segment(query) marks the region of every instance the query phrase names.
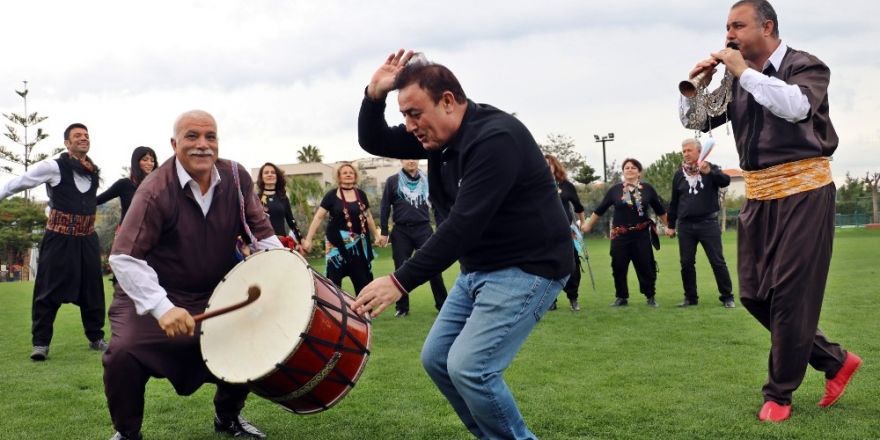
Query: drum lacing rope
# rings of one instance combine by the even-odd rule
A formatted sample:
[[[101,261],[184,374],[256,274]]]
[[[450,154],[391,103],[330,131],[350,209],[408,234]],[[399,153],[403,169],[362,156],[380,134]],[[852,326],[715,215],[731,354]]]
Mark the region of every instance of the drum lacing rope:
[[[347,329],[348,319],[352,319],[367,324],[365,319],[351,312],[343,297],[344,293],[328,280],[312,270],[313,275],[326,281],[325,285],[333,286],[333,293],[337,296],[340,306],[329,303],[316,295],[312,297],[328,318],[332,320],[340,329],[340,336],[335,343],[331,341],[304,333],[300,334],[305,344],[313,354],[324,362],[325,366],[321,371],[311,371],[278,363],[276,367],[287,379],[297,387],[295,391],[283,396],[269,396],[263,395],[273,401],[280,402],[302,397],[307,399],[312,403],[324,409],[329,408],[311,392],[323,380],[354,388],[355,384],[352,378],[346,377],[342,372],[327,368],[335,365],[341,357],[343,352],[369,355],[369,351],[365,344],[353,336]],[[318,349],[318,345],[333,348],[334,353],[330,358]],[[294,374],[311,376],[310,380],[304,383],[297,379]],[[327,309],[337,311],[342,317],[341,321],[331,314]],[[357,348],[345,347],[346,336]]]

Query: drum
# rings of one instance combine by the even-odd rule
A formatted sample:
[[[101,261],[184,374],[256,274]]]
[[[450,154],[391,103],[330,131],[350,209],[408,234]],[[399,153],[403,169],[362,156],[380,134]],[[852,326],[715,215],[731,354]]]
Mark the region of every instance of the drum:
[[[209,370],[218,378],[229,383],[248,384],[252,392],[298,414],[309,414],[329,409],[345,396],[356,383],[368,359],[371,340],[371,325],[369,320],[356,314],[352,308],[354,299],[311,268],[303,257],[287,248],[256,252],[234,267],[212,293],[207,310],[223,308],[240,302],[247,297],[249,286],[258,285],[260,292],[259,299],[239,309],[201,322],[200,340],[202,355]]]

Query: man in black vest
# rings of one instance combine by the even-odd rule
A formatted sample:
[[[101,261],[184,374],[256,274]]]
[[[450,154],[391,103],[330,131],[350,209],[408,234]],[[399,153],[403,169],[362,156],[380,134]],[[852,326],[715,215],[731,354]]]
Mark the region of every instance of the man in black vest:
[[[694,306],[698,304],[695,263],[696,249],[698,243],[702,245],[712,268],[720,295],[719,299],[725,308],[734,308],[735,304],[732,293],[732,282],[722,251],[721,232],[717,217],[719,209],[719,188],[724,188],[730,185],[730,177],[723,173],[719,167],[706,162],[698,163],[702,145],[696,139],[686,139],[682,144],[683,165],[673,176],[671,201],[669,208],[667,235],[671,237],[678,234],[680,249],[681,274],[684,290],[684,300],[678,307]]]
[[[0,200],[23,190],[46,184],[50,209],[47,225],[40,247],[32,310],[32,334],[33,350],[30,357],[37,362],[47,360],[56,314],[62,303],[74,303],[80,307],[83,326],[91,349],[105,351],[108,343],[104,340],[105,304],[98,237],[94,229],[96,209],[96,193],[99,183],[99,169],[88,156],[90,142],[87,126],[74,122],[64,132],[64,143],[68,151],[55,160],[41,162],[22,176],[7,183],[0,191]]]
[[[401,160],[402,168],[400,172],[387,178],[380,206],[380,221],[381,235],[378,243],[383,246],[389,241],[388,219],[393,209],[394,228],[391,234],[392,252],[395,269],[399,269],[412,256],[413,252],[421,248],[433,233],[430,223],[428,200],[428,179],[426,174],[419,169],[417,160]],[[430,286],[434,297],[436,310],[440,310],[447,296],[447,291],[441,275],[439,274],[430,279]],[[396,317],[406,317],[409,313],[409,295],[404,295],[396,303]],[[439,225],[441,219],[437,218],[435,213]]]

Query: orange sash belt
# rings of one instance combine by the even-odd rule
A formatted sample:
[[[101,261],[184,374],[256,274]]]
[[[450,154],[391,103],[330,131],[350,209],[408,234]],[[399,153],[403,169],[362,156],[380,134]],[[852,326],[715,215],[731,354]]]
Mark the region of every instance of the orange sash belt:
[[[777,165],[758,171],[743,171],[746,190],[746,197],[751,200],[772,200],[787,197],[795,194],[812,190],[825,186],[832,182],[832,177],[829,157],[815,157]]]

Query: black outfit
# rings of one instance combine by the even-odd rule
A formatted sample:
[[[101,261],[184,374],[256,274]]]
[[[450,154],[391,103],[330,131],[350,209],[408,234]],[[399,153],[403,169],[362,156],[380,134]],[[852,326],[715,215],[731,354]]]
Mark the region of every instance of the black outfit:
[[[808,364],[832,379],[843,365],[847,352],[831,341],[817,328],[832,254],[836,187],[831,183],[821,187],[772,200],[747,200],[741,211],[738,224],[738,272],[741,303],[771,334],[768,380],[763,388],[764,400],[790,404],[792,394],[802,382]],[[753,171],[804,159],[831,156],[838,146],[838,137],[829,117],[828,85],[830,80],[830,69],[814,55],[788,47],[778,68],[770,65],[764,74],[798,86],[810,103],[810,110],[803,120],[793,123],[777,116],[762,106],[735,80],[732,86],[732,99],[726,111],[731,121],[742,170]],[[723,117],[710,120],[712,126],[722,125]]]
[[[276,235],[281,236],[287,236],[289,231],[293,232],[296,241],[300,242],[303,236],[299,229],[296,221],[293,215],[289,200],[286,197],[280,196],[277,193],[272,195],[262,194],[260,198],[263,204],[264,210],[269,217],[270,222]]]
[[[627,276],[629,262],[632,261],[639,282],[640,292],[650,299],[655,296],[655,288],[657,268],[653,253],[650,235],[652,225],[639,230],[633,230],[615,235],[612,231],[612,239],[610,251],[616,298],[628,299],[629,295]],[[647,207],[651,207],[658,216],[666,213],[655,189],[647,183],[640,182],[642,212],[639,213],[635,201],[631,204],[624,200],[624,183],[618,183],[610,188],[594,212],[597,216],[602,216],[611,206],[615,207],[612,222],[612,229],[621,228],[633,228],[651,221],[647,214]],[[635,190],[627,190],[631,199],[635,198]]]
[[[46,229],[40,245],[37,276],[35,283],[32,310],[32,341],[34,346],[49,346],[52,338],[54,321],[58,310],[62,303],[73,303],[79,306],[86,337],[93,342],[104,338],[105,309],[104,286],[101,272],[100,251],[97,233],[93,231],[87,235],[70,235]],[[50,207],[56,211],[75,216],[94,216],[96,212],[96,194],[99,182],[99,175],[86,171],[78,160],[70,158],[68,153],[63,153],[56,161],[60,169],[61,181],[55,186],[46,185]],[[87,192],[81,193],[74,182],[74,172],[91,178],[91,185]]]
[[[469,100],[459,129],[443,148],[427,152],[418,140],[401,125],[390,128],[384,118],[385,102],[364,97],[358,118],[359,142],[365,151],[375,155],[405,159],[428,159],[428,173],[431,205],[443,219],[434,234],[419,251],[394,273],[394,278],[405,291],[409,291],[446,269],[458,259],[462,272],[491,271],[513,267],[549,279],[563,279],[573,271],[573,260],[570,233],[552,178],[542,154],[528,129],[516,118],[489,105],[475,103]]]
[[[428,202],[424,199],[418,200],[416,207],[400,193],[399,189],[401,173],[409,181],[419,181],[422,177],[418,172],[414,178],[405,171],[391,176],[387,179],[380,205],[380,227],[382,235],[388,236],[388,220],[393,208],[394,229],[391,233],[392,252],[395,269],[399,269],[411,257],[413,253],[424,245],[433,233],[430,223]],[[448,294],[440,273],[430,279],[430,285],[435,302],[435,307],[439,312]],[[396,304],[396,311],[409,313],[409,296],[404,294]]]
[[[121,209],[120,225],[128,210],[137,188],[134,182],[129,178],[120,178],[109,188],[97,196],[97,205],[101,205],[109,201],[118,197],[120,199]]]
[[[711,265],[720,295],[719,300],[723,303],[733,300],[731,278],[723,255],[720,226],[718,222],[719,200],[719,188],[728,187],[731,178],[723,173],[718,166],[712,165],[708,174],[700,174],[700,182],[692,190],[685,176],[683,170],[679,169],[673,177],[671,198],[668,216],[668,227],[676,230],[679,242],[681,273],[685,299],[692,304],[698,304],[698,296],[696,280],[695,259],[697,244],[701,244]]]
[[[574,214],[584,213],[584,208],[579,199],[576,189],[572,183],[567,180],[558,183],[558,192],[570,225],[574,220]],[[574,255],[575,267],[563,290],[570,301],[576,301],[578,297],[579,284],[581,279],[582,265],[580,256],[575,250]]]
[[[326,193],[320,204],[329,214],[329,219],[325,234],[328,242],[338,249],[340,256],[339,261],[328,260],[326,267],[327,277],[340,288],[343,277],[348,276],[352,282],[356,295],[374,278],[371,269],[371,262],[373,258],[372,240],[368,225],[364,222],[367,230],[363,230],[359,219],[361,211],[357,201],[345,202],[339,198],[340,190],[335,188]],[[346,249],[340,233],[349,230],[357,236],[363,234],[361,239],[364,243],[352,249]],[[369,206],[366,193],[355,187],[358,196],[367,211]],[[347,224],[343,209],[343,203],[345,203],[351,222],[350,228]]]

